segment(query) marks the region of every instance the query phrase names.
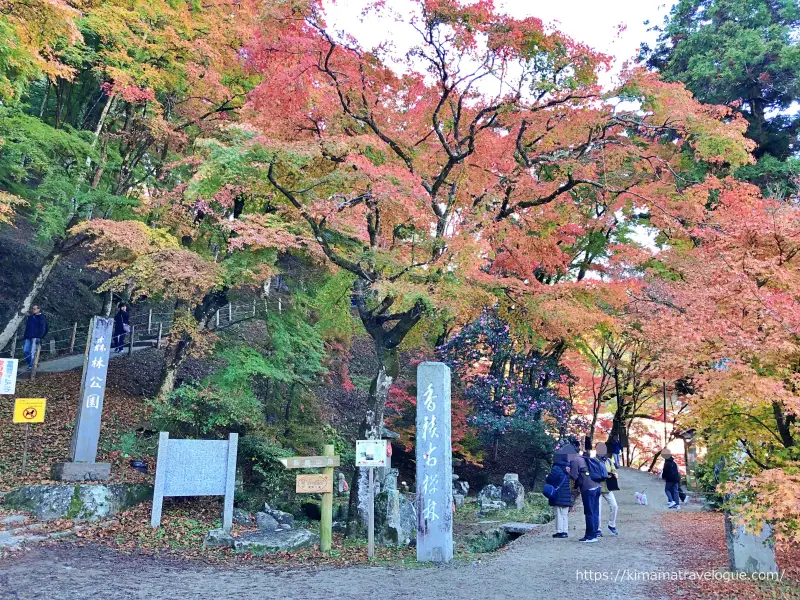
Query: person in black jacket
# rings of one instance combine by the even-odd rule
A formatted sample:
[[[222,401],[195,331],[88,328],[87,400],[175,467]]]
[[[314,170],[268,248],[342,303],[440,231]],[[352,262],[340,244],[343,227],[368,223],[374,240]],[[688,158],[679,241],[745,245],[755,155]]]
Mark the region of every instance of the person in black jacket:
[[[114,317],[113,338],[113,348],[116,353],[120,353],[124,350],[125,336],[130,331],[129,320],[129,316],[126,303],[120,303],[118,306],[118,311]]]
[[[668,500],[668,508],[678,510],[680,509],[679,487],[681,478],[677,463],[675,461],[669,449],[666,449],[661,453],[665,460],[661,477],[665,482],[665,490]]]
[[[23,352],[28,365],[28,371],[32,370],[38,349],[40,348],[42,339],[45,337],[48,331],[48,324],[47,319],[40,309],[39,305],[33,305],[29,315],[26,319],[24,334],[24,341]]]
[[[569,444],[557,451],[552,469],[546,479],[546,483],[556,488],[556,493],[549,501],[549,505],[554,507],[557,532],[551,537],[558,538],[568,538],[568,513],[572,503],[569,474],[567,470],[569,466],[570,454],[575,454],[575,448]]]

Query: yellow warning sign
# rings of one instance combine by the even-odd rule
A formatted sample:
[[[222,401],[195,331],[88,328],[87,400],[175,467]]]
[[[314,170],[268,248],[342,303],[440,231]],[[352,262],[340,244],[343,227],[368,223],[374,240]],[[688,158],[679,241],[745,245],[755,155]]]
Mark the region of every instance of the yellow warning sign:
[[[40,423],[44,422],[46,403],[46,398],[17,398],[15,401],[13,419],[13,423]]]

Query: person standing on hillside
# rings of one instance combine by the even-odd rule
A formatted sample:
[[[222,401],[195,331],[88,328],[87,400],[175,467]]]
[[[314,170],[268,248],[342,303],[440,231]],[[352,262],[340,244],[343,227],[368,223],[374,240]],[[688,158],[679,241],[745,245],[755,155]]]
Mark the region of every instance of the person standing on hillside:
[[[570,455],[576,455],[575,447],[568,444],[557,451],[552,469],[545,482],[554,487],[555,491],[554,495],[548,499],[549,505],[554,507],[556,526],[556,532],[552,538],[568,538],[568,515],[572,502],[572,496],[570,488],[570,477],[568,472]]]
[[[609,441],[608,450],[613,457],[614,464],[617,469],[621,467],[621,453],[622,447],[618,435],[614,435]]]
[[[576,486],[580,491],[582,500],[585,519],[586,531],[585,536],[578,541],[585,543],[594,543],[598,541],[597,532],[599,528],[599,504],[601,493],[601,488],[599,483],[591,479],[588,464],[584,457],[576,454],[570,458],[569,473]]]
[[[38,305],[33,305],[29,315],[26,319],[24,334],[24,342],[23,351],[28,367],[27,371],[32,371],[38,349],[41,347],[41,342],[48,332],[48,321]]]
[[[608,473],[608,480],[601,482],[601,495],[603,499],[608,504],[610,512],[608,523],[608,530],[612,535],[617,536],[618,532],[616,528],[616,520],[618,512],[618,505],[613,491],[619,489],[618,482],[618,471],[614,463],[609,457],[606,444],[599,442],[596,446],[596,457],[603,462]],[[600,509],[598,513],[598,522],[602,520],[602,503],[600,503]],[[602,531],[598,528],[598,536],[602,538]]]
[[[679,487],[681,478],[679,469],[669,449],[663,449],[662,454],[665,460],[662,472],[661,477],[665,482],[665,490],[668,500],[668,508],[678,510],[680,510],[680,506]]]
[[[123,302],[118,305],[118,311],[114,317],[113,338],[113,348],[116,353],[121,353],[124,348],[125,338],[126,334],[130,332],[129,319],[129,314],[127,310],[127,304]]]

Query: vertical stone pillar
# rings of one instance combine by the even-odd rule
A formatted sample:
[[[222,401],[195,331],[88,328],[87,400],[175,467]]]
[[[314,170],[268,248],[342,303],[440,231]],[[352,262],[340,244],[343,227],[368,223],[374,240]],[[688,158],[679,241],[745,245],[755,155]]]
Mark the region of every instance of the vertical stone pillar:
[[[105,480],[110,477],[110,463],[95,463],[100,432],[102,412],[113,329],[113,318],[94,317],[90,323],[85,354],[77,416],[70,447],[70,462],[53,464],[51,470],[51,478],[60,481],[84,481]]]
[[[424,362],[419,365],[417,371],[416,461],[417,539],[417,560],[421,562],[450,562],[453,556],[453,524],[451,418],[451,376],[449,366],[436,362]]]
[[[70,458],[72,462],[87,463],[95,463],[100,431],[102,412],[114,322],[113,318],[95,317],[91,321],[84,363],[77,420],[71,443]]]

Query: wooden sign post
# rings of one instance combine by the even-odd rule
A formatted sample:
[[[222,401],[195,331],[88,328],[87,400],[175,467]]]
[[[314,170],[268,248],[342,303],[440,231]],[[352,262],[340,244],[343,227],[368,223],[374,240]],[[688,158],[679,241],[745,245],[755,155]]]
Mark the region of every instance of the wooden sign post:
[[[296,493],[308,493],[321,494],[322,498],[320,538],[320,549],[324,552],[330,552],[332,544],[332,517],[333,495],[333,468],[340,465],[340,457],[334,455],[335,450],[333,445],[324,445],[323,456],[282,458],[278,460],[287,468],[293,469],[323,468],[323,474],[308,474],[298,475],[296,479]]]

